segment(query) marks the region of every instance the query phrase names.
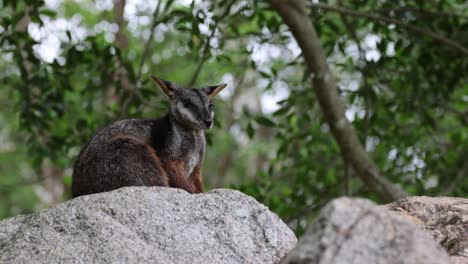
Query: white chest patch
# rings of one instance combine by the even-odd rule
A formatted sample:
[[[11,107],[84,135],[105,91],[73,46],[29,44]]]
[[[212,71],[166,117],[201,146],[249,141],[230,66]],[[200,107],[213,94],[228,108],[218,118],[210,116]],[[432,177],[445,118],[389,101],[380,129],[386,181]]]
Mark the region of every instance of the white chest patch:
[[[195,154],[190,155],[186,163],[187,176],[190,176],[195,168],[199,161],[199,157],[198,153],[193,153]]]
[[[192,135],[193,137],[193,143],[192,141],[193,147],[192,151],[188,156],[187,155],[185,167],[186,165],[187,176],[190,176],[193,172],[196,166],[198,165],[202,158],[202,154],[200,154],[201,148],[203,147],[201,143],[200,138],[203,134],[199,135],[196,133]],[[202,132],[197,132],[200,133],[204,133]]]

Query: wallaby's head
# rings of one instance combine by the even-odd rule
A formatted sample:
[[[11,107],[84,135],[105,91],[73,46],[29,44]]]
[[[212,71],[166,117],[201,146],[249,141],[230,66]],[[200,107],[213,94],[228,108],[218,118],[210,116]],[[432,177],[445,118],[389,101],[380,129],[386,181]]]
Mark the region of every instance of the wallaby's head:
[[[212,98],[227,86],[224,84],[213,86],[209,86],[199,89],[187,88],[183,88],[175,83],[160,79],[152,75],[151,77],[153,80],[162,90],[168,97],[170,101],[170,115],[180,124],[190,129],[207,129],[212,127],[214,114]]]

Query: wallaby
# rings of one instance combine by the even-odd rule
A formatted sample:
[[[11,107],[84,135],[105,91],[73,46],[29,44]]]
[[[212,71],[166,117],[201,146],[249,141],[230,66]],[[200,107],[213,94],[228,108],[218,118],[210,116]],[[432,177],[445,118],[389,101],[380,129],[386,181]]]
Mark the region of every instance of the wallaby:
[[[202,177],[201,173],[206,144],[204,130],[211,128],[214,116],[212,98],[227,86],[224,84],[197,89],[183,88],[177,84],[151,76],[152,80],[156,83],[169,98],[170,106],[168,113],[164,117],[157,119],[131,119],[118,121],[98,131],[81,151],[78,156],[74,166],[72,182],[72,197],[89,194],[109,191],[126,186],[164,186],[184,189],[190,193],[203,193]]]

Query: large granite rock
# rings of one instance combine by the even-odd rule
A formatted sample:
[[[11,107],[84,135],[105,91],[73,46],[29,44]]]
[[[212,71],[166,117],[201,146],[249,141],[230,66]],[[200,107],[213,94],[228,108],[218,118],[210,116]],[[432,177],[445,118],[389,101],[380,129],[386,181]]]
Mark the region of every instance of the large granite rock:
[[[289,255],[284,263],[297,264],[354,264],[370,263],[377,264],[417,264],[421,263],[428,264],[446,264],[451,263],[448,254],[425,232],[403,217],[392,213],[386,209],[376,206],[373,202],[363,199],[340,198],[332,201],[323,209],[315,222],[300,239],[297,246]]]
[[[278,263],[296,245],[296,238],[292,231],[273,213],[254,199],[237,191],[231,190],[216,190],[203,194],[192,195],[182,190],[156,187],[128,187],[111,192],[79,197],[33,215],[22,215],[0,222],[0,263],[186,263]]]

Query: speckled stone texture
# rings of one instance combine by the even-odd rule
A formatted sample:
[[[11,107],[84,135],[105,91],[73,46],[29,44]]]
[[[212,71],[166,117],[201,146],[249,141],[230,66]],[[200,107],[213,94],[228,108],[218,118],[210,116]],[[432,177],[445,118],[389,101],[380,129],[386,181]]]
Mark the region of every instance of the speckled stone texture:
[[[394,214],[384,208],[376,206],[373,202],[363,199],[340,198],[332,201],[322,209],[319,216],[314,223],[299,240],[298,245],[289,255],[284,263],[295,264],[361,264],[365,263],[380,264],[446,264],[451,263],[448,254],[426,233],[418,228],[413,223],[402,217]]]
[[[436,197],[416,196],[406,198],[384,206],[393,212],[406,218],[428,233],[448,251],[454,264],[468,264],[468,199],[455,197]]]
[[[79,197],[33,215],[23,215],[8,219],[0,222],[0,263],[235,263],[279,263],[296,244],[296,238],[293,232],[273,213],[253,198],[234,190],[220,189],[202,194],[190,194],[182,190],[162,187],[127,187],[115,191]]]

